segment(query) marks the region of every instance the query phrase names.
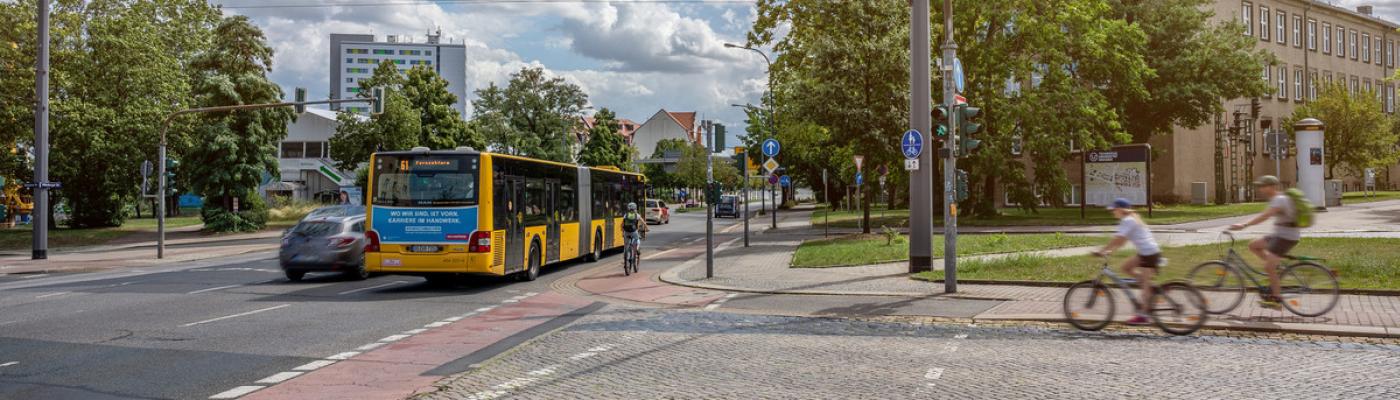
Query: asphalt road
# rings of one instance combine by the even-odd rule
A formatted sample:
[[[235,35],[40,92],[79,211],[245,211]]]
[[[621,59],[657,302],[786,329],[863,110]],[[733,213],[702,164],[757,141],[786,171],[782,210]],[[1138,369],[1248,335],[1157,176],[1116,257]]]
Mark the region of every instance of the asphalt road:
[[[363,281],[345,281],[334,275],[313,275],[300,284],[286,281],[277,265],[274,253],[262,253],[169,267],[10,279],[0,283],[0,399],[201,399],[235,387],[467,311],[496,304],[523,293],[547,292],[552,281],[595,264],[572,262],[547,268],[538,281],[523,283],[502,279],[473,279],[454,287],[433,287],[417,277],[382,276]],[[669,225],[654,226],[643,250],[667,247],[704,237],[703,213],[677,214]],[[719,230],[735,221],[722,219],[716,226]],[[614,263],[619,257],[612,253],[604,261]]]

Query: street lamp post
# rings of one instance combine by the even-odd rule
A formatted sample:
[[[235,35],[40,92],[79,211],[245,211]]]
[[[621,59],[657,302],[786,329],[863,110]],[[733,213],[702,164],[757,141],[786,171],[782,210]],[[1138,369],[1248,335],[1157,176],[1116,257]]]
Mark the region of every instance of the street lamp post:
[[[775,98],[773,82],[773,65],[770,57],[764,52],[749,46],[743,46],[731,43],[725,43],[725,48],[734,48],[748,50],[757,53],[763,57],[768,67],[768,77],[769,117],[769,123],[770,135],[776,136],[776,131]],[[778,205],[776,197],[774,200],[774,209],[772,213],[772,229],[777,229],[777,222],[776,224]],[[774,190],[771,186],[770,184],[770,191]]]

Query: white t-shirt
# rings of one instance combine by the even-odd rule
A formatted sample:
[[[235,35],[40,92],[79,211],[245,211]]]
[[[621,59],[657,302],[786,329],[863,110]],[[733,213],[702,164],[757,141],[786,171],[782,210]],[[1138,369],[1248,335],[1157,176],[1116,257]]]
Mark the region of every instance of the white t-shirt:
[[[1147,256],[1154,255],[1160,253],[1160,249],[1147,226],[1139,221],[1136,217],[1130,215],[1121,219],[1116,232],[1115,236],[1123,237],[1129,240],[1137,250],[1137,254]]]
[[[1299,241],[1301,238],[1301,230],[1295,225],[1296,215],[1295,207],[1291,198],[1284,194],[1278,194],[1271,199],[1269,203],[1269,207],[1281,210],[1275,217],[1274,232],[1269,236],[1273,236],[1292,241]]]

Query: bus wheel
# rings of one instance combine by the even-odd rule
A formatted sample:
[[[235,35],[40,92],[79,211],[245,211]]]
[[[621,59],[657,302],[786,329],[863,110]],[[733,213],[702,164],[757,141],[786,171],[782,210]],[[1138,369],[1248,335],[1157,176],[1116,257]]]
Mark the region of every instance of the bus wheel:
[[[535,281],[538,277],[541,265],[541,258],[538,243],[535,243],[532,248],[527,265],[527,270],[519,273],[518,278],[521,281]]]
[[[597,233],[593,241],[593,251],[587,257],[589,262],[597,262],[601,260],[602,254],[602,238],[601,233]]]

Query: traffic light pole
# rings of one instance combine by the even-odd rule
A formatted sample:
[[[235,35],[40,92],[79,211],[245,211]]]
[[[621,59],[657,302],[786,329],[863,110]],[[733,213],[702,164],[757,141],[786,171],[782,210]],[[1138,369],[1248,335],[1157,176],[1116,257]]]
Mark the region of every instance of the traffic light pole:
[[[957,257],[957,225],[956,154],[958,143],[960,112],[955,111],[955,94],[952,69],[956,55],[957,46],[953,39],[952,18],[952,0],[944,0],[944,42],[941,48],[943,52],[942,82],[943,86],[943,102],[953,118],[949,118],[949,135],[945,145],[943,177],[944,183],[944,245],[945,249],[943,253],[945,293],[956,293],[957,289],[956,271]],[[928,111],[923,115],[929,115]]]
[[[744,178],[742,188],[744,209],[744,213],[743,217],[744,221],[744,247],[750,247],[749,232],[749,220],[750,216],[749,205],[750,200],[749,195],[749,188],[751,181],[748,171],[749,159],[749,152],[745,150],[744,155],[743,167]]]
[[[166,191],[167,133],[171,124],[176,117],[187,114],[263,109],[282,107],[296,107],[308,105],[349,103],[356,102],[369,102],[374,103],[377,99],[356,98],[358,99],[339,99],[303,102],[287,102],[194,108],[176,111],[167,115],[162,124],[158,149],[158,175],[157,196],[160,200],[157,206],[157,225],[158,229],[157,258],[164,258],[165,242],[165,223],[167,195]]]
[[[36,67],[36,91],[37,103],[35,111],[35,141],[34,152],[36,163],[34,177],[36,184],[33,190],[35,210],[33,220],[32,259],[39,260],[47,258],[49,213],[48,179],[49,127],[49,67],[50,29],[49,18],[50,0],[39,0],[37,19],[38,41]]]
[[[711,121],[707,120],[703,122],[703,128],[707,136],[706,141],[706,157],[707,163],[706,180],[707,184],[706,199],[706,278],[712,278],[714,274],[713,265],[713,209],[712,205],[718,200],[718,193],[713,190],[707,190],[715,187],[713,174],[714,128]]]
[[[912,0],[910,40],[911,48],[911,66],[910,129],[918,131],[923,143],[933,144],[930,72],[931,56],[931,37],[929,0]],[[910,182],[910,210],[909,273],[916,273],[931,270],[931,247],[933,190],[934,149],[930,148],[922,150],[918,158],[918,169],[911,171]]]

